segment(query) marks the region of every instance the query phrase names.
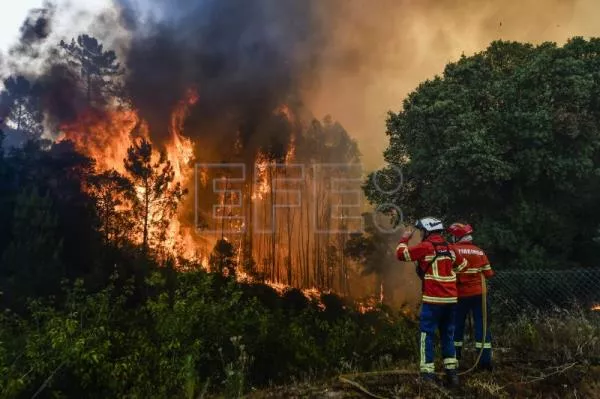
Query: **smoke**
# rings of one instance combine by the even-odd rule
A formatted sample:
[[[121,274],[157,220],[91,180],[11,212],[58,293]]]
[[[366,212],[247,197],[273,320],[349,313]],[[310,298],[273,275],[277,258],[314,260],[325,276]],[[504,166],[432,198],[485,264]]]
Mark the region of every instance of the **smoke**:
[[[20,38],[19,43],[11,52],[13,56],[17,53],[22,54],[30,53],[30,56],[37,56],[37,50],[38,44],[42,42],[50,35],[51,29],[51,22],[55,12],[55,6],[50,3],[46,3],[44,8],[34,9],[30,11],[25,21],[20,28]]]
[[[299,105],[303,76],[313,75],[321,52],[324,31],[316,17],[315,7],[316,1],[290,1],[258,0],[250,2],[241,0],[220,1],[216,0],[195,1],[177,0],[168,3],[168,10],[164,1],[155,1],[151,8],[160,10],[161,18],[140,24],[130,17],[136,13],[130,2],[122,4],[123,18],[131,29],[132,37],[125,63],[128,71],[126,86],[133,102],[150,126],[152,136],[157,139],[168,133],[169,118],[174,107],[190,87],[198,89],[200,99],[188,121],[187,133],[203,144],[219,135],[221,145],[229,150],[238,137],[245,149],[251,152],[270,143],[284,149],[289,137],[289,131],[276,131],[268,127],[275,123],[274,110],[283,104]]]
[[[189,87],[197,88],[201,98],[189,120],[186,133],[205,140],[215,140],[224,147],[240,136],[248,146],[259,146],[274,140],[285,145],[289,131],[264,133],[275,108],[283,103],[291,104],[297,112],[309,110],[318,118],[331,114],[357,139],[367,169],[379,168],[387,141],[385,121],[387,111],[400,111],[403,98],[422,81],[442,72],[447,63],[486,48],[491,41],[498,39],[534,42],[553,41],[561,43],[575,35],[591,36],[600,34],[600,29],[595,20],[600,4],[593,0],[549,0],[543,3],[533,0],[468,0],[460,2],[448,0],[262,0],[103,0],[113,3],[90,10],[60,1],[33,12],[23,26],[20,43],[3,63],[11,73],[40,74],[49,73],[45,81],[58,74],[65,81],[64,73],[57,74],[53,49],[61,39],[69,40],[81,33],[89,33],[117,52],[128,70],[126,85],[135,105],[149,122],[154,138],[167,136],[170,113]]]
[[[153,0],[149,8],[154,11],[142,24],[132,0],[121,0],[122,15],[134,35],[127,63],[131,71],[129,84],[137,104],[142,104],[143,112],[156,128],[155,135],[166,131],[166,116],[187,85],[197,84],[201,98],[195,121],[211,119],[220,126],[202,126],[206,130],[235,130],[240,121],[252,126],[249,131],[257,133],[256,127],[279,103],[293,101],[301,103],[318,118],[331,113],[358,141],[366,168],[379,168],[386,142],[385,121],[388,110],[399,111],[404,97],[422,81],[441,73],[447,63],[486,48],[491,41],[499,39],[534,42],[555,41],[560,43],[575,35],[598,35],[600,30],[593,17],[600,9],[600,4],[591,0],[548,0],[542,5],[536,0],[469,0],[461,2],[446,0],[309,0],[301,1],[283,0],[175,1]]]
[[[594,20],[600,10],[600,3],[594,0],[549,0],[542,2],[535,0],[468,0],[459,2],[448,0],[381,0],[374,2],[363,0],[344,0],[339,2],[323,1],[322,16],[328,21],[327,46],[314,80],[321,84],[305,92],[303,98],[312,111],[318,115],[331,112],[358,141],[363,155],[363,161],[367,169],[380,168],[383,162],[382,153],[389,141],[385,133],[385,119],[388,111],[401,111],[403,99],[423,81],[442,73],[446,63],[458,60],[462,54],[469,55],[484,50],[490,42],[498,39],[540,43],[546,41],[563,43],[572,36],[600,36],[600,27]]]

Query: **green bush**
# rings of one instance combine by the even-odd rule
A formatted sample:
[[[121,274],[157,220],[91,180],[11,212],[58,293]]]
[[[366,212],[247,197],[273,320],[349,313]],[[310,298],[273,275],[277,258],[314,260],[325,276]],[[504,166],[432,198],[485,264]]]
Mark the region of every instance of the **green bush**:
[[[291,290],[280,297],[268,286],[244,285],[218,275],[201,272],[176,274],[174,282],[169,280],[167,269],[152,273],[145,283],[146,299],[141,302],[137,299],[133,283],[118,282],[115,277],[105,289],[95,293],[86,292],[80,280],[66,290],[64,302],[30,301],[30,316],[20,318],[6,312],[1,318],[0,341],[0,397],[30,397],[38,391],[58,397],[115,397],[132,398],[197,397],[207,389],[231,397],[239,396],[251,387],[317,375],[323,376],[354,368],[377,367],[383,361],[411,358],[416,355],[416,329],[406,321],[392,317],[383,309],[362,315],[333,295],[323,296],[321,302],[308,299]]]

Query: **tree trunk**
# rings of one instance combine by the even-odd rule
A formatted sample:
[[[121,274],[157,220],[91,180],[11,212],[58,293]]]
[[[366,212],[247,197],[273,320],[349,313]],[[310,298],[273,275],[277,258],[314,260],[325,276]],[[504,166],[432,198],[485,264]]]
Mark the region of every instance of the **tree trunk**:
[[[147,178],[144,182],[145,193],[144,194],[144,214],[143,243],[143,247],[142,249],[144,254],[146,254],[148,249],[148,237],[149,215],[150,201],[149,186],[149,182]]]

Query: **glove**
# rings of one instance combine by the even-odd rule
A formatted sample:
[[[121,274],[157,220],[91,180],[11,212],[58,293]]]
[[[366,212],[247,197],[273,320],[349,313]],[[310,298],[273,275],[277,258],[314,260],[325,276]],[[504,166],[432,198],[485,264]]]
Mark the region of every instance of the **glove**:
[[[414,233],[414,231],[412,230],[408,230],[404,232],[400,239],[399,243],[407,243],[412,237]]]

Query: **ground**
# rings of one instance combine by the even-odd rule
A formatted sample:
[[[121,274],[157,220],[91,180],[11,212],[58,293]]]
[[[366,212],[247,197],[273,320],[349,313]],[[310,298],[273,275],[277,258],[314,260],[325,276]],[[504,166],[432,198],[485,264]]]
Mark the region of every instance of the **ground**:
[[[352,379],[377,396],[385,398],[542,398],[600,398],[600,365],[594,365],[573,363],[552,367],[542,364],[521,363],[515,362],[498,364],[493,374],[486,373],[468,374],[461,378],[461,389],[449,390],[439,386],[419,384],[414,370],[402,370],[395,373],[369,374],[353,376]],[[274,398],[353,398],[369,397],[350,384],[342,382],[337,376],[324,381],[298,384],[253,392],[248,397],[253,399]]]

